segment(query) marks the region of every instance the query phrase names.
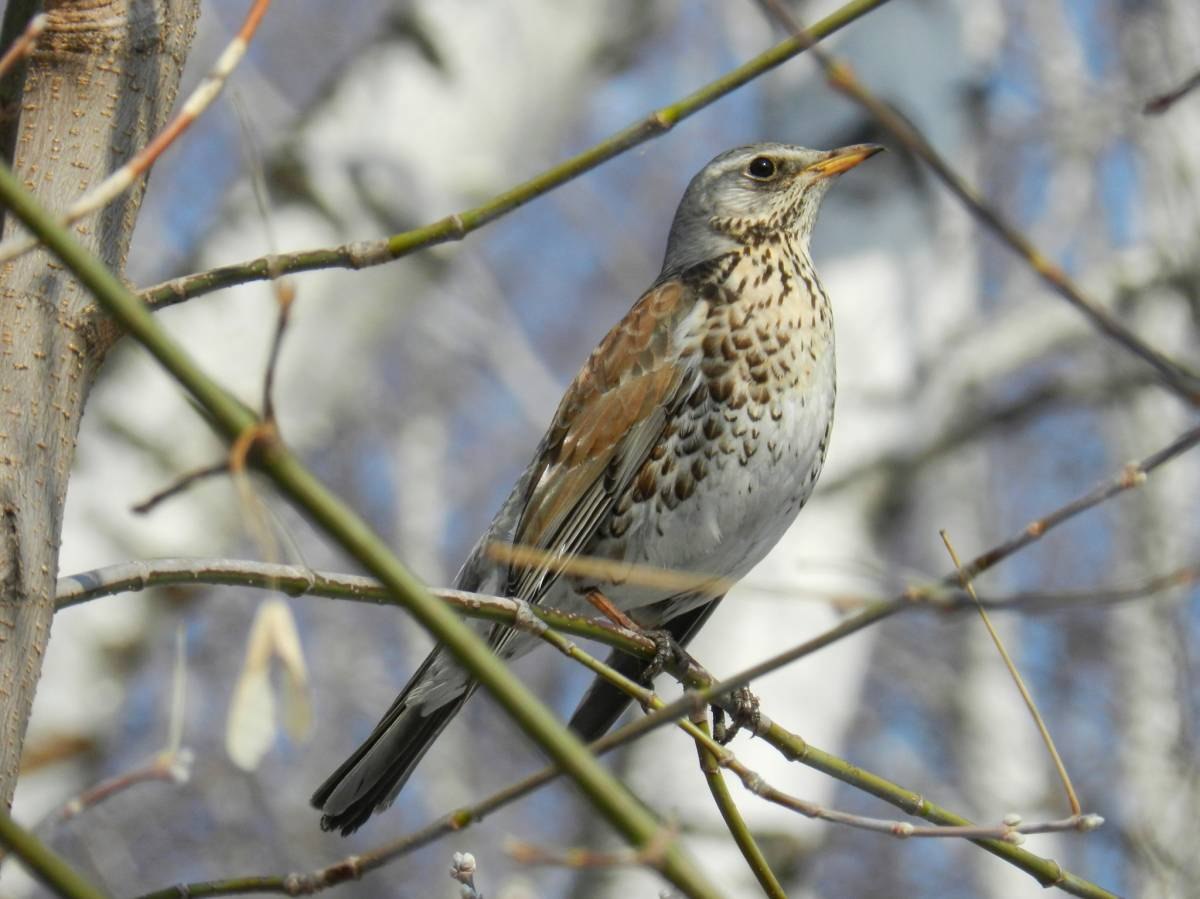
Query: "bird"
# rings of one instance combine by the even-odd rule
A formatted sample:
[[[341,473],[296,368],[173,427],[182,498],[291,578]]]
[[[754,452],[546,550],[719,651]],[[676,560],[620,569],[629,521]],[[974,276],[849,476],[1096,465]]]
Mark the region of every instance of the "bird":
[[[884,148],[866,143],[828,151],[764,142],[729,150],[712,159],[689,182],[673,218],[660,275],[593,351],[568,388],[530,462],[456,577],[459,590],[512,597],[559,611],[586,612],[597,593],[639,626],[684,647],[712,614],[728,585],[746,575],[780,539],[812,492],[829,447],[836,393],[832,307],[810,257],[810,239],[821,200],[834,179]],[[394,800],[418,763],[477,686],[439,644],[425,659],[367,739],[311,796],[323,829],[351,833]],[[601,582],[550,563],[576,556],[699,574],[694,583],[669,588],[616,574]],[[599,737],[619,719],[629,697],[599,678],[588,690],[568,724],[585,740]],[[537,645],[536,637],[502,625],[471,621],[494,651],[509,660]],[[493,544],[514,544],[544,551],[540,564],[517,565],[488,551]],[[650,662],[614,651],[608,664],[641,681],[653,673]]]

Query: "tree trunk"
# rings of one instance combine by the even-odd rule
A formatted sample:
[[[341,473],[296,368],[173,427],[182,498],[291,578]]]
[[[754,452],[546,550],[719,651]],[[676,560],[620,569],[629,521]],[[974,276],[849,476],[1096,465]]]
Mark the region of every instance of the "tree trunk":
[[[114,330],[96,309],[89,295],[45,252],[28,253],[0,272],[0,799],[11,806],[27,722],[51,624],[63,506],[79,423],[87,394]],[[164,123],[172,107],[198,15],[198,0],[47,0],[48,24],[28,65],[16,133],[14,169],[23,182],[49,209],[62,209],[132,155]],[[77,223],[76,235],[120,275],[144,190],[140,184],[102,211]],[[8,220],[5,238],[20,230]]]

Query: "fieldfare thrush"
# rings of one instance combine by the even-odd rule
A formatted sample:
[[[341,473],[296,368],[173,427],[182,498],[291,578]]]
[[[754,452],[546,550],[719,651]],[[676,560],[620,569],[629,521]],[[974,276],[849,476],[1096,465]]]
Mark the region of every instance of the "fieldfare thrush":
[[[714,575],[725,585],[742,577],[777,543],[809,496],[823,464],[830,433],[836,392],[832,311],[809,255],[810,236],[821,199],[834,178],[882,149],[866,143],[826,152],[763,142],[718,155],[692,179],[675,214],[661,274],[596,348],[571,384],[531,462],[457,576],[458,589],[514,597],[562,611],[584,612],[595,589],[642,627],[664,631],[684,646],[710,616],[721,598],[712,588],[663,589],[628,580],[600,583],[549,565],[529,567],[496,561],[487,548],[494,542],[532,546],[556,558],[586,556],[661,569]],[[440,646],[424,661],[366,741],[316,790],[311,803],[323,812],[322,827],[348,834],[393,800],[432,743],[477,687]],[[627,707],[628,697],[600,680],[587,693],[569,723],[586,740],[605,733]],[[513,659],[537,645],[536,637],[487,622],[473,622],[500,656]],[[631,677],[645,677],[649,663],[617,652],[608,661]]]

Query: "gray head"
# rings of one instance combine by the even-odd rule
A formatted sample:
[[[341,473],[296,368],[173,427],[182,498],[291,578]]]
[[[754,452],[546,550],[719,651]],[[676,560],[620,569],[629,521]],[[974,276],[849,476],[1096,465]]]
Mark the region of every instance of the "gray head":
[[[744,244],[758,242],[773,231],[785,230],[800,247],[806,250],[820,201],[835,177],[884,148],[873,144],[861,144],[828,151],[816,151],[797,146],[775,143],[761,143],[729,150],[713,159],[690,181],[676,213],[668,241],[661,278],[674,275],[692,266],[739,248]]]

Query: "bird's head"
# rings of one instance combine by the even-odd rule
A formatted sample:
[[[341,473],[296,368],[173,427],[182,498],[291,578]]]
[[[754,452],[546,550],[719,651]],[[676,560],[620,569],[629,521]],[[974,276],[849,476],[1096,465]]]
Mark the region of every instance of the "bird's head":
[[[690,181],[676,213],[669,238],[663,272],[666,277],[750,243],[759,242],[772,232],[783,231],[806,249],[821,200],[835,176],[850,169],[884,148],[874,144],[861,144],[824,152],[780,143],[761,143],[729,150],[713,159]]]

